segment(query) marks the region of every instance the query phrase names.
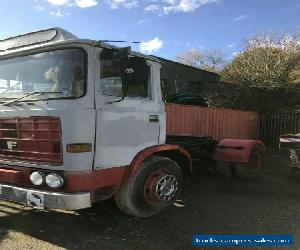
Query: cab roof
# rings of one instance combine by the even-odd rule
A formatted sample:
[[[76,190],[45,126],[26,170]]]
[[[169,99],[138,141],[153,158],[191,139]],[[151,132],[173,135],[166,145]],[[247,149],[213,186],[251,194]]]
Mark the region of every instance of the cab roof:
[[[41,48],[46,46],[59,44],[76,42],[77,43],[87,44],[98,47],[110,49],[116,49],[121,48],[101,41],[90,40],[86,39],[81,39],[69,32],[61,28],[56,27],[54,28],[46,29],[20,35],[0,40],[0,56],[3,55],[9,54],[14,52],[28,50],[36,48]],[[145,58],[146,59],[159,62],[157,58],[140,53],[131,50],[131,55]]]

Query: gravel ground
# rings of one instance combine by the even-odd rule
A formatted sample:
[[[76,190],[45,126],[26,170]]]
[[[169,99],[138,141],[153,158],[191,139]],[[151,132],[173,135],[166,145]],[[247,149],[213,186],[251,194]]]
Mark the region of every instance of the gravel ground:
[[[93,208],[77,212],[51,211],[40,211],[7,202],[0,202],[0,249],[116,249],[191,249],[191,238],[194,233],[201,233],[218,234],[222,233],[231,234],[293,234],[296,242],[294,246],[288,249],[300,249],[300,181],[292,181],[287,179],[287,172],[288,154],[283,152],[274,151],[269,153],[261,177],[251,181],[241,180],[226,180],[220,177],[206,175],[201,178],[197,170],[193,175],[193,179],[186,186],[181,198],[185,202],[183,207],[174,207],[152,218],[144,219],[130,217],[119,212],[112,201],[102,202]],[[260,249],[273,249],[264,247]]]

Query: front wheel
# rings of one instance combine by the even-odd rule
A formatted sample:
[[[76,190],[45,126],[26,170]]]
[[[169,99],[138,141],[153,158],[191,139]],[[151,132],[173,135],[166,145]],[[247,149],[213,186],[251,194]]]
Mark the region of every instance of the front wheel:
[[[183,185],[183,178],[181,170],[177,163],[169,158],[158,156],[152,156],[144,162],[137,172],[129,178],[127,182],[122,185],[115,195],[115,201],[120,210],[128,214],[138,217],[149,217],[172,205],[180,193]]]

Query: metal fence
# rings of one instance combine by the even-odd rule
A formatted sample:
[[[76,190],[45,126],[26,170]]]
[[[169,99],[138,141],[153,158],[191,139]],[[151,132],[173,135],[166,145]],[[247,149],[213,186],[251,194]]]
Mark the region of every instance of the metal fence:
[[[277,113],[272,113],[262,114],[261,116],[260,123],[260,137],[261,139],[267,146],[272,147],[277,147],[279,143],[279,138],[281,134],[285,134],[290,133],[294,134],[296,133],[300,133],[300,112],[284,112],[280,113],[276,112]]]

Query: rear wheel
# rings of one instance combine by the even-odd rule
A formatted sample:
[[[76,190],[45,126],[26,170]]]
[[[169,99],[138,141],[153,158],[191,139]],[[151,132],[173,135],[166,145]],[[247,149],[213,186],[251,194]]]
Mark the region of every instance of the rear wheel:
[[[247,163],[236,163],[234,167],[234,174],[237,178],[246,179],[251,179],[257,177],[259,173],[262,168],[264,159],[263,158],[263,154],[259,148],[254,146],[250,153],[249,160]]]
[[[131,176],[127,182],[122,185],[115,195],[115,199],[116,203],[121,210],[126,213],[138,217],[149,217],[172,205],[178,196],[182,188],[183,182],[183,178],[181,170],[177,163],[169,158],[157,156],[152,156],[144,162],[137,172],[137,173]]]

